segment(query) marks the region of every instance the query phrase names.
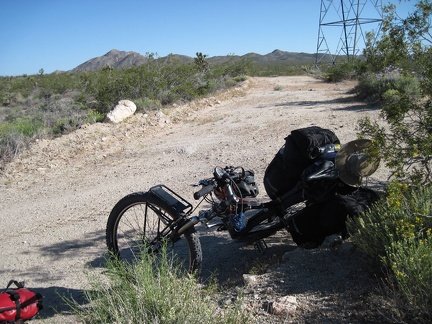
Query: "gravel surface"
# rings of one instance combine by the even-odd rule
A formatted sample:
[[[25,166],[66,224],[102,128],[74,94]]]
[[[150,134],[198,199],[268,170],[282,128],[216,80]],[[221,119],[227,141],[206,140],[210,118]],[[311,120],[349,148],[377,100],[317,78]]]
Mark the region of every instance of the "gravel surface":
[[[291,130],[316,125],[334,130],[343,144],[356,138],[356,121],[363,116],[378,118],[379,110],[354,100],[350,91],[355,84],[351,82],[332,84],[307,76],[251,78],[240,87],[207,99],[173,107],[158,113],[138,114],[120,124],[98,124],[85,126],[73,133],[51,140],[40,140],[27,152],[9,164],[0,176],[0,228],[3,246],[0,261],[0,284],[6,285],[10,279],[20,280],[43,294],[45,307],[40,318],[33,322],[63,323],[76,321],[58,295],[72,296],[77,299],[86,288],[84,272],[86,268],[101,269],[106,251],[105,240],[105,226],[109,212],[119,199],[131,192],[144,191],[156,184],[164,183],[195,205],[192,183],[211,176],[214,165],[237,165],[255,170],[260,189],[259,199],[267,200],[262,180],[265,169]],[[364,258],[347,241],[338,248],[307,250],[297,248],[285,231],[267,239],[267,251],[262,255],[250,244],[233,242],[226,233],[199,228],[204,260],[203,280],[213,274],[226,289],[223,296],[216,296],[224,306],[241,295],[259,322],[318,322],[339,323],[390,322],[374,273]],[[385,179],[385,171],[380,168],[370,180],[373,185]],[[278,312],[278,304],[292,307],[287,311]],[[260,275],[243,276],[248,273],[256,273]]]

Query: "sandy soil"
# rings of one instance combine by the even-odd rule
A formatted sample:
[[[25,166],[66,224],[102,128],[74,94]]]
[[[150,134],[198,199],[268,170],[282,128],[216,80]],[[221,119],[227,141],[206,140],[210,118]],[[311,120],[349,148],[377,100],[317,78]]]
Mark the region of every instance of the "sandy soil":
[[[195,205],[191,184],[210,176],[215,165],[238,165],[255,170],[260,189],[260,198],[266,199],[262,178],[264,170],[284,141],[284,137],[293,129],[314,125],[333,129],[343,143],[356,138],[356,121],[363,116],[377,118],[379,111],[353,99],[350,91],[355,83],[328,84],[308,76],[293,77],[251,78],[241,87],[208,99],[164,110],[165,114],[139,114],[118,125],[102,124],[88,125],[71,134],[52,140],[41,140],[7,167],[0,177],[0,229],[2,240],[0,264],[0,284],[6,285],[10,279],[24,280],[27,286],[40,291],[45,297],[45,309],[37,322],[72,322],[76,321],[57,294],[78,298],[86,288],[84,270],[89,267],[98,269],[103,266],[105,251],[105,227],[109,211],[122,196],[135,191],[145,191],[154,184],[165,183]],[[268,253],[263,256],[248,245],[233,242],[225,233],[201,230],[204,258],[204,277],[215,272],[221,284],[229,286],[234,296],[241,288],[251,307],[260,308],[281,296],[292,296],[296,301],[295,311],[283,317],[256,310],[261,322],[321,322],[346,322],[383,321],[382,311],[374,310],[377,295],[375,279],[355,250],[346,248],[337,251],[296,249],[287,232],[268,239]],[[243,285],[242,275],[258,264],[274,264],[253,286]],[[379,169],[372,180],[384,179],[385,170]],[[288,250],[282,263],[277,262]]]

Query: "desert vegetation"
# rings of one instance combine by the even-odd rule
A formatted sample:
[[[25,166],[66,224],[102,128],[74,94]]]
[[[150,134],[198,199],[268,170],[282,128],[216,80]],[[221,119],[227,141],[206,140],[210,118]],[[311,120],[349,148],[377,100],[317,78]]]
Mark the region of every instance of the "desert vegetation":
[[[213,284],[207,284],[204,289],[195,278],[184,273],[163,248],[161,253],[157,259],[150,255],[143,252],[141,259],[132,265],[112,260],[107,261],[106,269],[107,275],[103,277],[95,274],[89,274],[91,289],[86,295],[86,299],[90,302],[88,308],[83,309],[76,303],[68,301],[83,322],[92,323],[193,323],[199,322],[208,323],[226,323],[237,324],[251,322],[252,318],[246,310],[241,308],[241,297],[230,306],[222,310],[214,299],[210,298],[211,294],[218,287]]]
[[[369,256],[383,271],[384,286],[394,303],[395,318],[407,322],[429,322],[432,318],[432,175],[431,170],[432,148],[432,76],[430,23],[432,4],[430,0],[419,0],[415,11],[406,17],[397,17],[394,5],[387,6],[382,34],[376,35],[370,33],[363,57],[339,62],[332,66],[321,70],[321,77],[333,83],[346,78],[359,80],[354,90],[359,99],[381,108],[381,122],[364,118],[358,122],[358,137],[374,138],[373,153],[388,167],[392,175],[381,200],[371,209],[360,217],[349,221],[349,226],[353,242]],[[215,64],[207,64],[205,55],[198,53],[194,62],[162,61],[152,57],[142,66],[119,70],[108,67],[96,72],[62,73],[45,75],[42,69],[38,75],[0,78],[0,160],[6,163],[37,138],[60,135],[72,131],[84,123],[99,122],[118,99],[132,99],[140,112],[155,110],[178,101],[186,101],[209,95],[237,84],[248,75],[268,76],[305,73],[311,67],[291,66],[257,66],[246,60],[236,60]],[[195,305],[197,296],[203,298],[200,303],[207,303],[205,293],[195,290],[198,284],[193,278],[178,280],[178,273],[166,263],[159,270],[149,261],[131,268],[121,264],[111,263],[108,270],[111,286],[96,280],[93,295],[88,296],[94,306],[88,311],[78,309],[83,318],[93,322],[122,321],[179,322],[202,320],[206,322],[244,322],[247,316],[234,307],[228,314],[218,314],[215,309],[205,308],[208,314],[198,314],[203,308],[183,309],[184,305]],[[146,303],[154,306],[149,314],[139,308],[142,303],[138,298],[148,298]],[[187,294],[187,296],[157,295],[170,290]],[[130,318],[131,314],[149,316],[144,319]],[[157,303],[156,301],[171,302],[182,301],[179,305]],[[175,314],[167,311],[179,309]],[[153,287],[153,292],[143,291]]]
[[[396,315],[404,321],[430,321],[432,305],[432,247],[431,242],[432,236],[431,181],[432,137],[431,80],[432,76],[430,20],[432,5],[430,1],[419,1],[416,5],[416,11],[402,19],[395,14],[395,6],[387,6],[382,35],[378,38],[369,33],[369,41],[365,53],[365,61],[350,65],[359,81],[356,90],[361,98],[380,105],[383,123],[365,118],[359,122],[359,136],[373,138],[377,154],[393,174],[384,197],[375,207],[360,218],[352,220],[351,227],[354,242],[384,269],[386,286],[394,301]]]
[[[144,112],[158,109],[176,102],[182,102],[209,95],[233,86],[242,80],[249,70],[251,63],[246,60],[238,60],[210,65],[205,61],[205,55],[198,53],[195,63],[181,63],[176,60],[161,60],[150,54],[147,64],[127,69],[113,69],[108,66],[99,71],[89,72],[44,74],[42,68],[38,75],[10,77],[0,77],[0,161],[9,161],[37,138],[55,136],[70,132],[86,123],[100,122],[118,100],[127,99],[134,101],[139,112]]]
[[[174,103],[184,102],[210,95],[234,86],[245,79],[245,75],[258,76],[267,76],[305,74],[308,69],[300,60],[298,64],[279,63],[275,64],[254,64],[251,59],[228,56],[227,60],[209,63],[205,54],[197,52],[193,62],[182,62],[174,57],[160,58],[155,53],[146,53],[147,62],[139,66],[122,69],[114,69],[108,66],[96,71],[63,72],[47,74],[41,68],[38,74],[9,77],[0,77],[0,165],[12,159],[37,139],[58,136],[73,131],[84,124],[102,121],[107,112],[121,99],[130,99],[137,105],[137,111],[143,113],[164,108]]]

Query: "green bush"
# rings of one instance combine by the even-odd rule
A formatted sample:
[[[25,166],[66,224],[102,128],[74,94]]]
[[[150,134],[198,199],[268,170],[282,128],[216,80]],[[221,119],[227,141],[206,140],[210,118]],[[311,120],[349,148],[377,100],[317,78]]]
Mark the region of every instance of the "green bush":
[[[222,309],[218,307],[216,302],[211,300],[202,289],[194,277],[186,275],[176,266],[164,249],[158,258],[144,253],[141,259],[132,265],[126,263],[111,260],[107,261],[106,277],[99,274],[89,275],[89,288],[86,295],[88,306],[84,307],[71,302],[73,308],[81,320],[86,323],[218,323],[248,323],[251,319],[240,309],[239,305],[234,305],[230,308]]]
[[[395,302],[403,312],[402,316],[409,318],[415,317],[424,321],[432,318],[432,190],[431,186],[413,188],[394,180],[388,187],[386,197],[367,212],[360,217],[349,220],[348,227],[352,235],[353,242],[373,260],[383,268],[388,275],[386,282],[392,289]]]
[[[353,59],[349,61],[345,61],[337,62],[324,70],[324,77],[327,81],[332,82],[339,82],[344,80],[348,80],[356,78],[359,73],[364,62],[358,59]]]
[[[139,99],[135,99],[134,102],[137,108],[137,112],[141,112],[146,113],[144,112],[158,110],[162,107],[162,105],[159,100],[154,100],[147,98],[137,98]]]
[[[419,322],[430,322],[432,319],[432,233],[429,231],[424,234],[422,238],[416,239],[406,240],[402,242],[393,242],[387,251],[387,266],[391,273],[389,283],[392,287],[395,294],[395,298],[398,302],[397,304],[404,314],[404,317],[409,319],[410,321],[415,320]]]
[[[15,119],[11,122],[0,124],[0,161],[9,161],[12,159],[23,150],[29,146],[32,140],[40,136],[43,131],[43,123],[37,120],[33,120],[25,117]]]
[[[403,74],[397,69],[387,68],[384,72],[380,73],[370,72],[365,73],[360,76],[358,84],[355,89],[357,94],[360,99],[365,99],[370,102],[378,102],[385,103],[397,101],[401,96],[406,96],[411,100],[418,100],[421,96],[420,82],[416,76]]]

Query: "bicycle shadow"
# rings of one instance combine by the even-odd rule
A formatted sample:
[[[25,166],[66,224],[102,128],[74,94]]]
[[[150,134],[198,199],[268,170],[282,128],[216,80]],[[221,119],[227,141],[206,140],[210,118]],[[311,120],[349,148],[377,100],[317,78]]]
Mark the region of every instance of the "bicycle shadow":
[[[288,233],[284,230],[262,240],[261,245],[262,250],[256,245],[257,241],[245,241],[233,240],[226,231],[208,230],[200,228],[198,229],[203,256],[203,260],[201,278],[204,282],[208,281],[215,280],[222,286],[235,286],[243,284],[243,274],[253,273],[258,274],[263,273],[269,267],[281,262],[283,254],[296,248]]]
[[[89,253],[89,254],[93,254],[92,249],[97,247],[102,242],[105,240],[105,233],[103,230],[101,230],[86,233],[84,238],[79,240],[75,239],[69,240],[65,240],[49,245],[42,245],[38,248],[43,256],[49,256],[54,262],[61,259],[66,258],[68,259],[75,256],[78,251],[85,251]]]

